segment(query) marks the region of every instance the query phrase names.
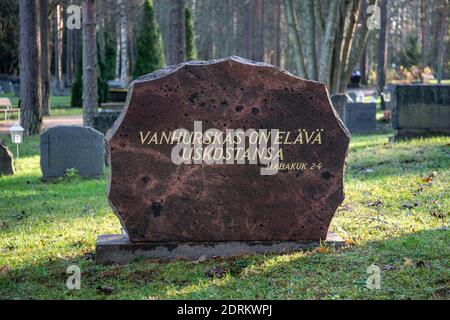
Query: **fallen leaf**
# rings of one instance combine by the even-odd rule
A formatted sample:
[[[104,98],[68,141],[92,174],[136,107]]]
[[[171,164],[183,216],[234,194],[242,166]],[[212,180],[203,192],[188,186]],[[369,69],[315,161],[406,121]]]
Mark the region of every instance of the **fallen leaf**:
[[[201,255],[203,256],[199,257],[200,258],[192,262],[194,264],[198,264],[202,262],[206,261],[206,255]]]
[[[390,271],[392,270],[396,270],[396,267],[392,265],[384,265],[382,270]]]
[[[214,278],[214,277],[219,278],[223,277],[226,273],[224,266],[220,265],[209,269],[207,269],[204,273],[207,277]]]
[[[345,244],[350,246],[355,245],[355,242],[351,239],[346,239],[345,242]]]
[[[0,270],[0,274],[4,274],[8,273],[9,269],[7,265],[5,265],[1,267]]]
[[[328,251],[327,247],[323,246],[319,246],[316,250],[316,252],[323,254],[327,253]]]
[[[431,184],[433,181],[433,180],[437,175],[437,173],[435,172],[430,173],[427,177],[422,178],[421,181],[427,183]]]
[[[405,260],[403,264],[404,267],[412,267],[414,264],[412,259],[408,258],[404,258]]]
[[[376,206],[376,207],[381,205],[382,203],[382,201],[381,200],[377,200],[374,202],[369,202],[368,205],[369,207],[373,207]]]
[[[59,259],[64,260],[68,260],[70,259],[64,256],[59,253],[58,252],[57,256]]]

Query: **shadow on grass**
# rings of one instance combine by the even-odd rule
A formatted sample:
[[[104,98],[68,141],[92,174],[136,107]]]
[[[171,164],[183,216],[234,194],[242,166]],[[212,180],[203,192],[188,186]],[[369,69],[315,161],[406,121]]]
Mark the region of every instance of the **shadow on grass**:
[[[76,256],[64,261],[55,256],[51,261],[40,261],[19,269],[10,270],[0,274],[0,297],[6,299],[145,299],[151,297],[161,299],[318,299],[448,299],[450,292],[450,273],[448,265],[449,258],[450,231],[444,230],[426,230],[382,241],[369,242],[359,246],[349,247],[324,253],[313,251],[280,255],[246,255],[235,258],[209,260],[196,264],[187,261],[161,262],[154,260],[144,260],[125,265],[100,266],[95,264],[90,253],[86,256]],[[68,290],[65,285],[68,276],[65,272],[69,265],[79,265],[82,271],[82,290]],[[367,268],[373,263],[381,268],[381,290],[366,290]],[[211,278],[211,269],[216,276]]]

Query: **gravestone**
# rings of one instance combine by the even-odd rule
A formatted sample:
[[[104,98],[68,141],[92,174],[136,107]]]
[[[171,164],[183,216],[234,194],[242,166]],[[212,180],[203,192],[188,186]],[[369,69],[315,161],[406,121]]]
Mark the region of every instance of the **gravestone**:
[[[4,143],[0,140],[0,176],[5,175],[13,175],[14,173],[13,159],[13,155]]]
[[[44,180],[52,179],[64,176],[67,169],[75,168],[81,176],[88,178],[94,178],[103,175],[104,157],[104,135],[91,127],[65,126],[60,126],[48,129],[40,136],[40,144],[41,158],[40,163]]]
[[[114,123],[120,115],[121,114],[121,110],[100,110],[94,115],[93,122],[93,127],[100,132],[104,134],[112,127]]]
[[[341,119],[343,119],[344,109],[344,107],[345,103],[349,103],[353,102],[351,98],[346,94],[338,93],[331,95],[331,100],[333,105],[335,109],[339,115]]]
[[[395,139],[400,139],[438,135],[450,135],[450,85],[397,85],[392,96],[392,104],[393,110],[392,119],[393,127],[395,130]]]
[[[372,132],[376,130],[376,103],[346,103],[344,107],[344,122],[348,129],[352,133],[368,133]]]
[[[111,172],[108,195],[109,202],[126,232],[121,235],[105,235],[98,238],[96,248],[96,259],[98,263],[127,262],[137,257],[180,258],[197,259],[202,256],[233,255],[248,252],[277,252],[313,246],[324,240],[342,246],[343,240],[328,232],[328,228],[335,211],[344,199],[343,184],[344,164],[350,138],[348,131],[331,106],[327,90],[323,84],[298,78],[276,67],[235,57],[203,62],[192,61],[163,69],[137,79],[131,84],[124,112],[107,135]]]
[[[390,111],[392,111],[392,105],[393,95],[395,88],[398,85],[394,84],[389,84],[383,87],[383,93],[385,105],[385,110]]]

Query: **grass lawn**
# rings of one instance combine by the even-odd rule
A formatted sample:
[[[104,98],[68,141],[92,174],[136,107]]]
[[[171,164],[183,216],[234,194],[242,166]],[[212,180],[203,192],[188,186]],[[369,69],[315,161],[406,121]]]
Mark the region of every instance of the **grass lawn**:
[[[0,178],[0,299],[177,299],[181,298],[194,299],[230,298],[239,299],[408,299],[450,299],[450,233],[449,227],[450,207],[450,138],[434,138],[391,144],[387,143],[389,134],[352,137],[345,180],[346,199],[333,220],[331,228],[347,240],[347,246],[341,249],[323,247],[309,251],[278,255],[248,255],[235,258],[211,260],[197,263],[178,261],[169,263],[152,260],[143,260],[127,265],[98,266],[93,262],[96,235],[119,232],[120,226],[108,205],[106,197],[107,171],[101,180],[84,180],[72,177],[53,183],[41,183],[40,178],[38,137],[25,138],[16,176]],[[81,290],[66,289],[67,267],[74,264],[82,269]],[[381,268],[381,290],[370,290],[365,287],[368,276],[367,268],[373,264]],[[113,287],[113,291],[98,290],[103,286]]]
[[[82,108],[73,108],[70,106],[71,100],[71,96],[53,96],[53,94],[50,98],[50,114],[52,117],[65,116],[82,115]],[[8,97],[11,101],[13,108],[17,108],[19,97],[15,96],[15,95],[11,93],[9,94],[4,94],[0,97]],[[16,117],[16,114],[13,115]]]

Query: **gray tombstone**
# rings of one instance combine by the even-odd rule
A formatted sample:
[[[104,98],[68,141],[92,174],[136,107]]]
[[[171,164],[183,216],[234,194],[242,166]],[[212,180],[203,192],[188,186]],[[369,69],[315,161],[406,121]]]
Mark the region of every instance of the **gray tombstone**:
[[[376,130],[376,103],[346,103],[344,107],[344,122],[351,133],[368,133],[372,132]]]
[[[395,139],[399,139],[437,135],[450,135],[450,85],[397,85],[392,96],[392,103],[393,111],[392,118],[395,131]]]
[[[5,144],[0,140],[0,176],[5,175],[13,175],[14,173],[13,159],[13,155],[9,150]]]
[[[333,106],[339,115],[340,118],[343,119],[344,110],[344,106],[346,103],[350,103],[353,102],[352,100],[347,94],[343,93],[336,93],[331,96],[331,99]]]
[[[76,169],[79,174],[84,177],[98,177],[102,175],[104,164],[104,135],[91,127],[65,126],[60,126],[47,129],[41,136],[40,142],[41,154],[41,159],[40,163],[44,179],[51,179],[64,176],[67,169]]]
[[[93,119],[93,127],[100,132],[104,134],[113,126],[115,122],[121,114],[121,110],[102,110],[97,112]]]

